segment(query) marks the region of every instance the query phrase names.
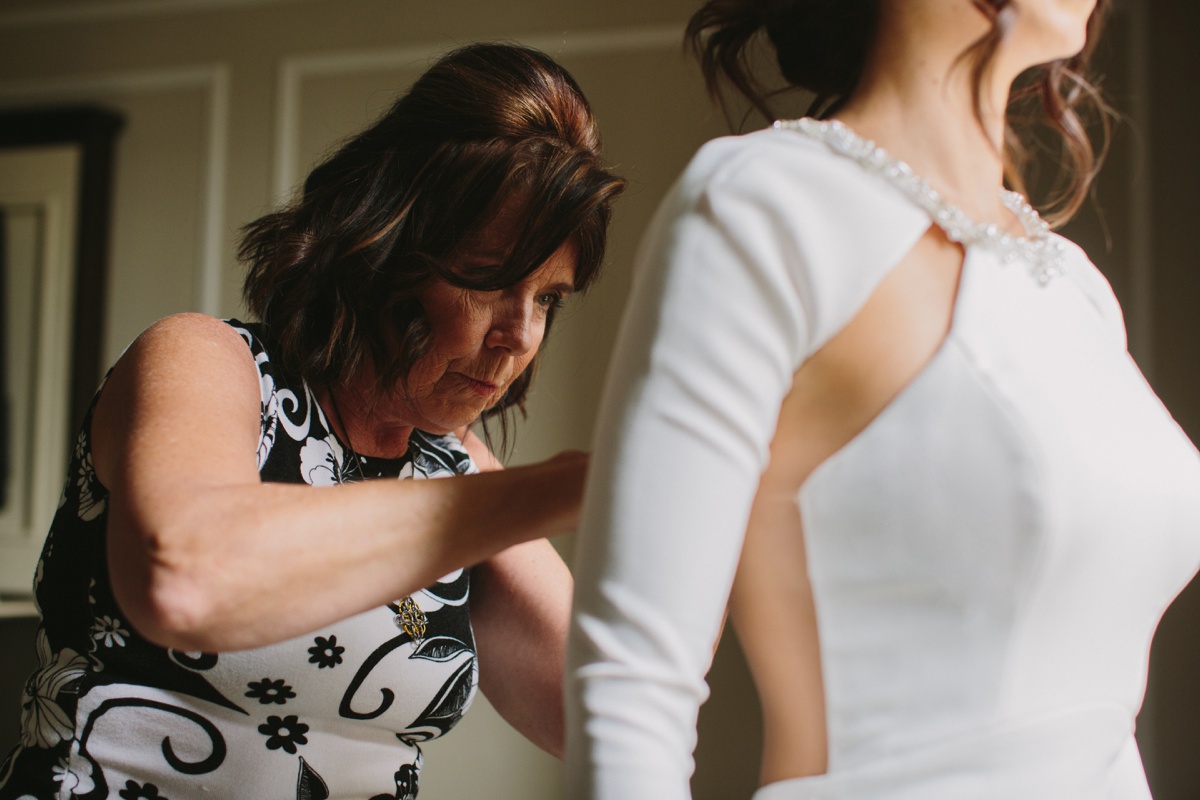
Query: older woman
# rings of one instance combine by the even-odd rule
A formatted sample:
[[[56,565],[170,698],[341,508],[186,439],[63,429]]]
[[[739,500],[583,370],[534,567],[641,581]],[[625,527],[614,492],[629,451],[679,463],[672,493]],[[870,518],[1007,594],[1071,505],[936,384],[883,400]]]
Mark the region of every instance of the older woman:
[[[240,252],[250,268],[244,293],[259,321],[251,325],[190,314],[164,319],[143,333],[114,366],[82,428],[66,489],[37,570],[35,592],[45,618],[37,636],[42,666],[27,685],[21,745],[0,773],[0,797],[225,798],[409,798],[416,795],[423,741],[446,733],[466,711],[478,684],[515,728],[552,753],[561,751],[561,662],[571,578],[545,538],[574,528],[585,464],[577,453],[505,472],[467,425],[523,405],[541,344],[563,299],[593,282],[602,261],[610,203],[623,185],[600,164],[598,130],[584,98],[568,73],[538,51],[481,44],[456,51],[435,64],[378,122],[351,139],[312,172],[294,205],[249,224]]]
[[[1094,165],[1077,111],[1092,94],[1081,76],[1105,9],[1093,0],[708,0],[690,28],[710,82],[724,76],[770,115],[749,45],[769,41],[785,81],[818,95],[814,115],[705,145],[668,197],[648,237],[602,410],[577,553],[577,599],[569,666],[569,757],[572,798],[687,798],[696,716],[726,602],[760,695],[765,725],[760,800],[973,800],[987,798],[1146,800],[1149,796],[1132,730],[1145,684],[1148,647],[1158,618],[1200,563],[1200,457],[1141,376],[1126,349],[1121,313],[1105,279],[1078,248],[1053,233],[1014,187],[1022,184],[1006,110],[1016,93],[1042,103],[1048,130],[1060,132],[1072,164],[1059,210],[1068,214],[1084,198]]]

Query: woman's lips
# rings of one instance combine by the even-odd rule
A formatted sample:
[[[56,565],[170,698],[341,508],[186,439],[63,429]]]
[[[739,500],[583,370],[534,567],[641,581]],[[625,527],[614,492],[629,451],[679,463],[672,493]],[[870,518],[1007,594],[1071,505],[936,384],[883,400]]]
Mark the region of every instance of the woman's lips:
[[[476,379],[466,375],[463,375],[469,389],[482,397],[489,397],[497,391],[499,385],[492,383]]]

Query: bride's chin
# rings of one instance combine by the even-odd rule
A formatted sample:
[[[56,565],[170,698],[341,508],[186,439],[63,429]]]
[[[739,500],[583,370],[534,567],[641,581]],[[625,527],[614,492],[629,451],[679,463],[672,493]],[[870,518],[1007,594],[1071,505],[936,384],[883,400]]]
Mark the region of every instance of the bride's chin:
[[[1030,26],[1029,37],[1036,37],[1039,47],[1046,52],[1040,63],[1069,59],[1077,55],[1086,47],[1090,22],[1096,6],[1095,0],[1077,0],[1073,3],[1068,3],[1063,0],[1020,0],[1017,5],[1018,11],[1018,30],[1023,22]]]

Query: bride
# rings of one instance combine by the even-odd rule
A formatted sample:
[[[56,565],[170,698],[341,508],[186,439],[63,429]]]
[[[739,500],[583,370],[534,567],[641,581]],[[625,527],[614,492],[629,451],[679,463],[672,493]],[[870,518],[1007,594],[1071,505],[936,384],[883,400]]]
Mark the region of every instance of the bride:
[[[576,599],[568,662],[569,793],[572,798],[687,798],[698,705],[727,604],[762,701],[765,743],[758,800],[969,800],[973,798],[1149,799],[1133,731],[1144,690],[1149,645],[1160,614],[1200,564],[1200,458],[1128,356],[1121,312],[1106,281],[1078,247],[1056,235],[1025,199],[1010,100],[1038,99],[1047,124],[1061,135],[1069,168],[1049,219],[1061,223],[1081,204],[1095,167],[1078,112],[1094,95],[1082,76],[1107,4],[1080,0],[708,0],[688,27],[711,89],[723,78],[769,115],[749,47],[764,32],[787,82],[818,95],[812,116],[705,145],[664,202],[646,239],[601,411],[576,560]]]

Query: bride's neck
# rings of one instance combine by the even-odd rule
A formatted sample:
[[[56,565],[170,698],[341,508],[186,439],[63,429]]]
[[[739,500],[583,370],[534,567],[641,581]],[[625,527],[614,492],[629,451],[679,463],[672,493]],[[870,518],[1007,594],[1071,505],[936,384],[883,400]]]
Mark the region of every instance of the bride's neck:
[[[1007,104],[1010,80],[994,71],[980,85],[979,100],[982,121],[976,111],[975,81],[970,65],[961,55],[973,40],[974,31],[939,36],[925,28],[910,35],[889,31],[868,61],[855,92],[836,116],[860,135],[876,142],[894,157],[904,161],[972,217],[985,221],[1006,218],[997,194],[1003,180],[1004,109]]]

